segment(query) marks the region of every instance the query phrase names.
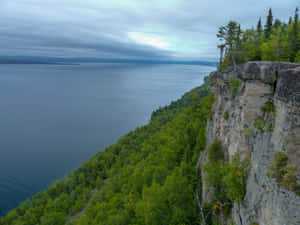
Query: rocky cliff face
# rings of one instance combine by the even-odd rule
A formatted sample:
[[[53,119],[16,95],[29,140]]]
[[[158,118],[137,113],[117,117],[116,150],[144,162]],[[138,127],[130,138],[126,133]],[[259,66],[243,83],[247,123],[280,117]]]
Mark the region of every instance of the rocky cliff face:
[[[281,152],[287,156],[285,163],[293,169],[291,173],[295,175],[297,184],[300,184],[300,66],[295,64],[287,63],[255,62],[250,62],[235,68],[229,68],[221,72],[216,72],[211,75],[211,83],[210,90],[215,96],[215,103],[213,107],[214,114],[207,128],[207,140],[209,144],[216,138],[221,141],[225,149],[225,155],[229,161],[236,152],[241,152],[242,158],[250,157],[250,170],[247,181],[247,191],[239,210],[235,204],[232,213],[235,224],[284,225],[300,225],[300,199],[296,183],[291,188],[288,184],[283,184],[268,175],[269,167],[274,163],[276,152]],[[202,197],[208,199],[208,190],[204,182]],[[205,160],[204,154],[201,160]]]

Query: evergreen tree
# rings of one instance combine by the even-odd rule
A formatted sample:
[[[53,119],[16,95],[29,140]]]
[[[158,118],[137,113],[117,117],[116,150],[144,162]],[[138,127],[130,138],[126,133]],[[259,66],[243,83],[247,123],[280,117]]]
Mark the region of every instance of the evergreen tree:
[[[223,44],[226,48],[227,46],[226,51],[229,55],[231,59],[234,66],[235,67],[236,65],[235,50],[237,50],[238,44],[240,40],[241,36],[241,30],[239,24],[234,21],[230,21],[226,27],[222,26],[219,30],[219,31],[217,35],[220,41],[226,42]],[[218,45],[221,46],[223,45]]]
[[[296,8],[294,17],[293,26],[292,34],[291,45],[291,54],[290,59],[293,63],[294,62],[296,55],[299,49],[298,38],[299,29],[298,28],[298,23],[299,17],[298,12],[298,8]]]
[[[265,37],[268,40],[270,37],[272,31],[273,21],[272,9],[270,7],[269,12],[269,14],[268,14],[266,23],[264,31]]]
[[[262,28],[261,17],[260,17],[258,22],[257,25],[257,32],[259,35],[262,34]]]
[[[274,25],[273,26],[275,29],[280,27],[281,25],[281,21],[279,19],[275,19]]]
[[[255,28],[250,28],[242,31],[238,23],[231,21],[227,26],[221,27],[217,35],[222,43],[218,47],[220,50],[221,55],[220,60],[220,69],[227,68],[225,67],[255,60],[273,61],[292,62],[296,62],[300,63],[300,24],[298,12],[298,7],[295,11],[294,17],[290,17],[289,24],[279,20],[280,19],[274,19],[270,8],[265,26],[262,29],[262,21],[260,17]]]

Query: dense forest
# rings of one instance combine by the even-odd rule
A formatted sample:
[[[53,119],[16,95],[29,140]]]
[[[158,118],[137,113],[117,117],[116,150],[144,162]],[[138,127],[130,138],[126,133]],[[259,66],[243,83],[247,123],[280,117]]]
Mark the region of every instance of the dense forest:
[[[225,26],[220,27],[217,36],[220,41],[220,45],[217,46],[220,50],[220,69],[224,69],[228,66],[239,64],[249,61],[273,61],[296,62],[300,62],[300,24],[298,12],[298,8],[296,8],[294,16],[290,17],[288,23],[283,22],[278,19],[274,19],[271,8],[269,10],[265,25],[263,27],[261,18],[259,18],[256,27],[244,30],[242,30],[241,25],[234,21],[231,21]]]
[[[167,107],[161,108],[154,112],[148,125],[136,129],[122,138],[115,144],[100,152],[63,180],[57,181],[46,190],[35,195],[31,200],[27,200],[0,220],[0,225],[51,225],[76,224],[80,225],[95,224],[108,224],[112,225],[131,224],[197,224],[199,217],[195,195],[199,192],[200,183],[199,175],[195,169],[200,153],[206,146],[206,140],[205,136],[207,119],[212,115],[211,108],[213,97],[208,95],[208,78],[205,84],[185,94],[180,100],[173,102]]]

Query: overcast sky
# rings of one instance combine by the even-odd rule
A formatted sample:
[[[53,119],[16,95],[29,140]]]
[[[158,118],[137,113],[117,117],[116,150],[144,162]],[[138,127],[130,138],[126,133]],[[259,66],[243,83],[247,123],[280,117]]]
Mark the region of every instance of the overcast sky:
[[[255,25],[260,15],[264,22],[269,7],[272,7],[274,16],[286,21],[294,12],[295,8],[300,1],[296,0],[159,0],[0,0],[0,55],[60,56],[67,57],[94,57],[117,58],[143,58],[164,59],[172,57],[183,59],[192,59],[217,58],[218,54],[216,33],[219,27],[225,24],[230,20],[235,20],[241,24],[243,28]]]

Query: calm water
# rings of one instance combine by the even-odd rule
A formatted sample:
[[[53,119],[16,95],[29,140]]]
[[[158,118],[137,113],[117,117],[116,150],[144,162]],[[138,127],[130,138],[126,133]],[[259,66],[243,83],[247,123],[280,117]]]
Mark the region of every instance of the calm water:
[[[108,145],[113,143],[120,137],[136,127],[147,123],[153,110],[178,98],[186,91],[201,84],[204,76],[214,69],[213,67],[177,65],[145,65],[123,64],[85,64],[76,66],[40,65],[0,65],[0,210],[2,214],[33,194],[44,189],[54,180],[62,177]]]

